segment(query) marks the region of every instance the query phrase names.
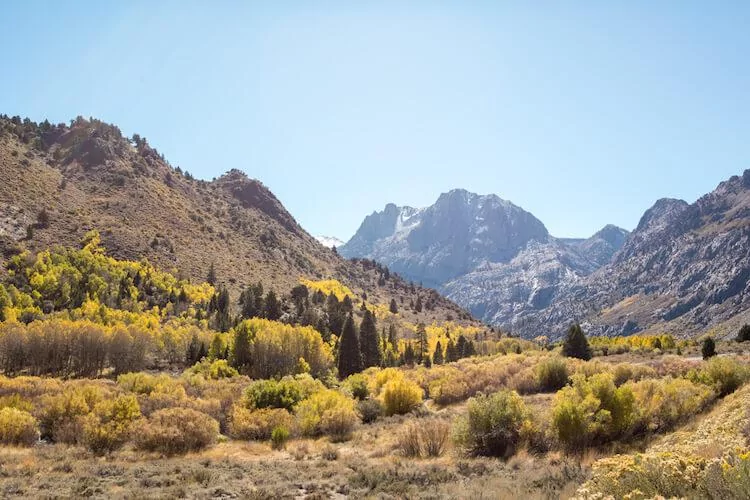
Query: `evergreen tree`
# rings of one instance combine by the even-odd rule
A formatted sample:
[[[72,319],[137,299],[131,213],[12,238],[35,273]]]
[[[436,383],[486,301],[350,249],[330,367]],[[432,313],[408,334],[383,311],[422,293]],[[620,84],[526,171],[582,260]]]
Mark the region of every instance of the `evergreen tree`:
[[[309,294],[308,288],[302,284],[295,287],[291,290],[291,297],[295,305],[298,316],[301,316],[308,298]]]
[[[406,346],[405,350],[403,354],[403,364],[409,365],[413,365],[415,361],[415,354],[412,342],[408,342]]]
[[[416,333],[417,339],[417,352],[415,353],[418,361],[421,363],[424,358],[429,356],[428,347],[429,349],[427,335],[425,325],[420,322],[417,327]]]
[[[436,365],[440,365],[444,363],[444,358],[443,349],[441,344],[438,340],[433,356],[433,364]]]
[[[395,300],[395,299],[392,298],[390,302],[390,304],[389,309],[392,314],[397,314],[398,312],[398,306]]]
[[[459,360],[459,354],[455,345],[452,339],[449,339],[446,349],[445,358],[445,362],[454,362]]]
[[[241,292],[239,302],[241,313],[241,318],[248,319],[260,316],[259,315],[259,311],[256,305],[255,296],[253,287],[249,287]]]
[[[704,338],[702,346],[702,356],[704,360],[712,357],[716,355],[715,342],[713,338],[709,336]]]
[[[390,324],[389,326],[388,335],[388,342],[391,346],[392,348],[396,349],[398,344],[398,340],[397,335],[396,328],[394,324]]]
[[[209,269],[206,281],[210,284],[210,285],[215,286],[217,278],[216,275],[215,267],[213,262],[212,262]]]
[[[37,219],[37,227],[42,228],[46,228],[49,226],[50,218],[48,213],[44,207],[38,214]]]
[[[465,356],[465,357],[469,357],[477,355],[476,351],[475,346],[473,341],[468,341],[466,345]]]
[[[328,328],[330,332],[340,337],[341,336],[346,317],[342,307],[335,295],[332,292],[328,297],[326,303],[326,309],[328,317]]]
[[[343,379],[362,370],[362,362],[358,336],[356,330],[352,314],[350,312],[344,324],[342,333],[339,342],[338,365],[339,377]]]
[[[270,320],[278,320],[281,316],[281,310],[279,302],[274,291],[270,290],[267,294],[265,298],[264,309],[264,317]]]
[[[740,328],[740,329],[737,336],[737,341],[740,342],[745,342],[750,341],[750,325],[746,324]]]
[[[252,341],[255,333],[244,323],[240,323],[235,329],[234,338],[231,354],[231,362],[232,366],[242,373],[248,373],[252,364]]]
[[[186,365],[191,366],[200,361],[205,355],[205,347],[203,343],[199,340],[198,336],[194,334],[191,339],[190,343],[188,345],[186,356]]]
[[[592,355],[587,339],[582,329],[579,324],[572,324],[569,329],[565,340],[563,344],[562,352],[564,356],[577,358],[585,360],[591,359]]]
[[[465,337],[463,336],[465,335],[459,335],[458,340],[457,338],[456,348],[458,355],[459,358],[463,358],[467,356],[466,351],[467,342]]]
[[[422,363],[425,368],[431,368],[432,364],[431,359],[429,355],[426,355]]]
[[[414,307],[414,310],[418,313],[422,312],[423,306],[421,296],[418,296],[416,303]]]
[[[362,367],[365,369],[372,366],[380,366],[381,360],[381,355],[375,317],[373,313],[366,309],[360,328],[360,333],[359,337],[362,362]]]

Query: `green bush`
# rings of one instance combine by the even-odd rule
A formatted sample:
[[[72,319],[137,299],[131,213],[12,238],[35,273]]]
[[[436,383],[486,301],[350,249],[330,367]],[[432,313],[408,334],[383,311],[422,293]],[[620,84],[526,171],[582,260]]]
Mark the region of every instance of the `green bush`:
[[[38,441],[40,433],[37,421],[32,415],[25,411],[10,407],[0,408],[0,443],[5,445],[30,446],[34,444]]]
[[[415,409],[422,403],[423,391],[420,386],[403,378],[394,378],[386,383],[382,389],[381,395],[386,416],[405,414],[410,412]]]
[[[188,369],[188,373],[202,376],[207,379],[216,380],[238,376],[239,372],[234,368],[230,366],[228,361],[224,359],[218,359],[211,361],[205,357],[204,359]]]
[[[704,338],[702,345],[702,356],[704,360],[708,359],[716,355],[715,341],[712,337],[708,336],[708,337]]]
[[[283,408],[292,412],[299,402],[317,392],[324,390],[325,386],[317,379],[313,379],[310,375],[305,374],[294,377],[288,376],[278,380],[261,380],[253,383],[245,390],[245,404],[249,409],[274,408]]]
[[[521,397],[514,391],[503,390],[491,395],[480,395],[469,400],[466,416],[457,420],[454,435],[457,444],[470,453],[476,455],[495,456],[507,458],[514,453],[521,439],[522,432],[528,421],[529,413]]]
[[[368,378],[361,373],[352,375],[345,380],[343,384],[351,393],[353,398],[360,400],[364,400],[368,398],[370,394],[368,386]]]
[[[136,447],[142,450],[160,452],[168,455],[181,454],[202,449],[215,442],[219,432],[219,425],[217,421],[207,415],[197,411],[185,408],[169,408],[154,412],[146,421],[142,421],[134,434]]]
[[[535,368],[536,376],[540,390],[551,392],[559,390],[568,383],[569,376],[567,367],[564,361],[558,358],[548,358],[539,362]]]
[[[249,407],[253,407],[257,409],[270,408],[278,408],[292,411],[294,408],[304,397],[302,390],[292,379],[285,379],[279,380],[263,380],[255,382],[247,388],[245,394]]]
[[[557,393],[554,399],[552,413],[552,427],[560,441],[568,450],[579,451],[593,444],[599,444],[624,435],[631,430],[637,417],[635,398],[630,387],[626,386],[616,387],[612,375],[607,373],[601,373],[588,378],[578,374],[573,377],[573,385],[565,387]]]
[[[273,429],[271,435],[272,448],[278,450],[284,448],[286,443],[289,438],[289,432],[284,426],[280,426]]]

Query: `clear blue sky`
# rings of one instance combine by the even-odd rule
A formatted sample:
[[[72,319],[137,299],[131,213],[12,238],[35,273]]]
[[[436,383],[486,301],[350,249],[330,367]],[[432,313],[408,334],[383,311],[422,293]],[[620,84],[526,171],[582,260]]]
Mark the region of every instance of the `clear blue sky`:
[[[459,186],[480,193],[495,193],[533,212],[557,236],[586,236],[610,222],[632,230],[641,215],[657,198],[671,196],[693,201],[722,180],[750,166],[750,2],[587,2],[292,2],[82,1],[67,2],[10,0],[0,3],[1,43],[0,112],[62,122],[81,114],[117,124],[126,134],[141,133],[174,164],[208,180],[236,167],[267,184],[309,232],[350,238],[364,216],[390,202],[420,206],[431,204],[440,193]]]

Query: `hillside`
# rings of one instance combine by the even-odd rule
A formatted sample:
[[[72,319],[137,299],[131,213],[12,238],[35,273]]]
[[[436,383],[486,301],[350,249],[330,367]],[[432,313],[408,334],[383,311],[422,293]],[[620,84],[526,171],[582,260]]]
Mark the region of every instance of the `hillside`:
[[[235,297],[244,286],[260,281],[267,288],[285,294],[304,278],[314,280],[336,279],[370,302],[387,305],[392,298],[404,306],[399,310],[404,320],[412,322],[468,319],[468,314],[433,291],[413,286],[369,262],[348,262],[307,234],[265,185],[235,169],[212,181],[195,180],[189,173],[173,167],[143,137],[124,138],[117,127],[95,120],[78,118],[67,124],[54,125],[0,116],[0,264],[23,249],[38,251],[57,245],[75,247],[90,229],[98,230],[109,253],[118,258],[133,260],[147,259],[164,270],[173,270],[181,276],[202,282],[214,265],[218,283],[224,283]],[[420,298],[431,306],[418,313],[408,306]]]
[[[668,332],[685,336],[698,331],[714,330],[717,335],[729,334],[747,320],[750,304],[750,169],[741,176],[733,176],[691,205],[681,200],[661,199],[645,212],[638,225],[611,262],[574,287],[564,293],[524,331],[529,335],[535,328],[548,328],[560,333],[571,317],[585,322],[592,333],[612,335],[639,332]]]

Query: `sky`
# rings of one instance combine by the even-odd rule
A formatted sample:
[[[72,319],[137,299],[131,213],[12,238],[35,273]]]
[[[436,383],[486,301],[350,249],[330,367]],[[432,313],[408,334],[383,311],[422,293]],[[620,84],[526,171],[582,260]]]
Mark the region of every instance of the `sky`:
[[[8,0],[0,3],[0,113],[64,123],[78,115],[96,117],[143,136],[171,162],[200,178],[211,179],[235,167],[266,184],[308,232],[349,239],[365,216],[391,202],[418,207],[432,204],[442,192],[461,187],[481,194],[495,193],[535,214],[555,236],[586,237],[610,222],[632,230],[645,210],[661,197],[677,197],[692,202],[727,178],[750,167],[750,2],[695,1],[375,2],[129,1],[125,2]]]

